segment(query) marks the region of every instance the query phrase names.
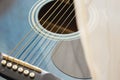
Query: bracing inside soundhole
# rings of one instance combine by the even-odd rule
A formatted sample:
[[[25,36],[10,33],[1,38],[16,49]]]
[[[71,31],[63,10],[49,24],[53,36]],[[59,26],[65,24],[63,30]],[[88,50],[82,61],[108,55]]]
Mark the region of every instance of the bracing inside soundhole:
[[[54,33],[63,34],[67,34],[71,33],[76,32],[78,31],[76,23],[75,13],[73,1],[64,2],[64,0],[63,1],[61,0],[60,1],[54,0],[56,1],[52,1],[42,7],[42,8],[39,12],[38,18],[41,25],[47,30]]]

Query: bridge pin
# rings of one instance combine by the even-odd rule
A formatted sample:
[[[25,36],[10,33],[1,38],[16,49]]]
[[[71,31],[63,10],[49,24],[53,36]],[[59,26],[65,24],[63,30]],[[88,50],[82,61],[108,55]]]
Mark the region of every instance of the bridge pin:
[[[12,67],[12,63],[10,62],[8,62],[7,65],[8,68],[11,68]]]
[[[18,70],[18,72],[22,73],[23,72],[23,68],[21,67],[19,67]]]
[[[29,74],[29,70],[24,70],[23,74],[24,72],[24,75],[28,75]]]
[[[33,72],[32,72],[28,75],[32,78],[36,77],[35,76],[35,73]]]
[[[13,65],[12,68],[13,70],[17,70],[18,66],[17,65]]]
[[[3,60],[2,59],[1,64],[5,66],[7,63],[7,61],[6,60]]]

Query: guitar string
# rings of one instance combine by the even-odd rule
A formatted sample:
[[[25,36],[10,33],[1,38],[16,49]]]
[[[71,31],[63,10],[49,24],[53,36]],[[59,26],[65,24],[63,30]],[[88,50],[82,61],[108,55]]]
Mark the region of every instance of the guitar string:
[[[15,48],[12,49],[8,55],[10,56],[14,53],[15,49],[16,51],[17,49],[22,43],[30,34],[32,31],[32,29],[26,34],[25,35],[22,39],[15,47]]]
[[[32,36],[31,36],[29,40],[27,40],[27,41],[24,45],[14,56],[15,57],[19,56],[20,54],[21,56],[20,52],[22,52],[29,44],[30,46],[30,44],[32,41],[32,39],[33,41],[36,34],[34,32]]]
[[[51,9],[52,11],[52,9],[57,3],[58,2],[60,1],[58,0],[50,7],[50,8],[42,17],[39,21],[39,22],[48,14]],[[63,0],[63,1],[64,1],[65,0]]]
[[[67,28],[68,27],[75,17],[75,15],[67,25],[65,28]],[[43,61],[46,57],[47,57],[48,56],[44,57]],[[64,28],[64,31],[62,33],[66,30]],[[65,22],[66,21],[62,22],[65,23]],[[61,27],[63,25],[62,23]],[[57,31],[59,30],[58,28]],[[48,51],[48,53],[49,53],[49,52]],[[42,60],[41,61],[42,63]],[[40,65],[40,64],[39,63],[39,65]]]
[[[28,42],[30,42],[30,39],[26,44],[27,46]],[[21,48],[24,49],[24,48],[25,47]],[[19,53],[18,51],[18,53],[17,56]],[[61,1],[61,3],[62,3],[62,2]],[[20,49],[20,51],[21,51],[21,50]]]
[[[74,16],[68,24],[66,28],[70,25],[71,22],[72,22],[72,20],[76,17]],[[44,67],[47,67],[48,65]],[[47,53],[49,53],[48,51]],[[49,62],[49,59],[48,62]],[[64,31],[62,33],[63,33]],[[40,64],[39,65],[40,66]],[[65,30],[65,29],[64,29]],[[48,50],[49,51],[49,50]],[[49,54],[50,55],[50,54]],[[48,55],[47,56],[48,56]],[[44,59],[43,60],[44,60]],[[42,61],[42,60],[41,60]],[[47,63],[46,63],[47,64]]]
[[[62,18],[68,10],[68,8],[69,10],[72,5],[73,4],[71,4],[61,17]],[[52,19],[51,23],[48,24],[47,27],[48,28],[50,24],[52,24],[52,21],[56,19],[55,18],[59,15],[57,15]],[[61,10],[57,13],[59,14],[61,11]],[[52,28],[50,31],[52,31],[54,29]],[[66,5],[62,8],[63,9]],[[58,20],[57,24],[59,22]],[[31,57],[33,56],[32,54]],[[35,59],[34,62],[36,61]],[[55,27],[54,25],[53,27]],[[59,18],[59,20],[60,20],[60,19]],[[49,43],[48,42],[48,44],[49,44]],[[43,50],[44,52],[44,49]],[[39,57],[40,57],[40,56],[39,55]],[[28,61],[28,60],[27,59],[27,61]]]
[[[71,23],[75,17],[75,15],[67,25],[65,28],[67,28]],[[46,58],[50,55],[49,52],[50,54],[49,50],[47,53],[49,53],[45,56],[44,56],[43,60],[45,60],[45,58]],[[41,65],[43,61],[41,60],[40,64],[36,66],[41,66]],[[49,61],[46,63],[47,65],[50,60],[47,60]],[[64,28],[64,31],[62,33],[66,30]],[[59,42],[62,43],[64,41]],[[58,49],[57,47],[56,51]],[[60,44],[59,43],[59,45],[60,45]],[[47,67],[47,66],[46,65],[46,67]]]
[[[14,54],[14,52],[25,39],[27,36],[23,38],[24,39],[20,41],[17,45],[8,55],[12,55],[13,52]],[[58,1],[60,0],[57,0],[55,4],[51,7],[50,8],[46,13],[41,19],[48,13],[57,2]],[[27,35],[27,34],[26,33],[26,35]]]
[[[33,50],[36,49],[36,47],[39,45],[42,46],[42,44],[44,44],[44,42],[43,43],[41,42],[42,37],[39,36],[39,38],[34,41],[29,47],[22,55],[21,57],[18,58],[23,60],[23,61],[25,61],[25,59],[27,59],[28,56],[31,55],[30,53],[33,53]],[[34,52],[34,55],[35,55],[35,52]],[[39,39],[40,38],[40,39]],[[31,48],[30,47],[31,47]],[[26,53],[26,54],[25,54]]]
[[[10,56],[16,51],[14,50],[18,50],[17,49],[28,36],[29,36],[30,32],[32,32],[33,29],[31,30],[26,34],[25,35],[22,39],[23,40],[20,40],[16,46],[14,46],[16,47],[12,49],[10,53],[7,54]],[[46,13],[46,14],[43,15],[41,19],[42,20],[48,13],[57,3],[59,0],[57,0]]]
[[[47,67],[49,65],[44,66]],[[74,17],[73,18],[74,20]],[[65,29],[66,29],[66,28],[65,27]],[[63,31],[64,31],[64,30],[63,29]],[[48,53],[49,53],[49,52],[48,51]],[[49,60],[48,61],[49,63]],[[46,62],[46,64],[47,64],[47,63]]]
[[[62,15],[56,23],[51,29],[50,31],[52,31],[59,22],[64,16],[71,7],[72,7],[73,3],[72,3]],[[60,11],[59,12],[54,18],[53,18],[51,22],[53,22],[58,15],[59,15]],[[50,24],[49,22],[48,26],[48,28]],[[66,5],[65,4],[65,6],[66,6]],[[63,6],[63,8],[64,8],[64,7]],[[62,9],[61,8],[61,10],[62,10]],[[66,17],[66,19],[67,19],[67,18]],[[60,28],[60,27],[59,26],[59,28]],[[57,32],[57,31],[56,30],[56,32]]]
[[[15,48],[12,49],[10,53],[7,54],[8,56],[6,60],[10,60],[8,59],[10,55],[11,57],[13,53],[14,55],[14,53],[22,43],[30,34],[32,31],[32,29],[27,33],[25,35],[18,43],[15,47]],[[14,59],[13,60],[14,62]]]
[[[45,61],[45,58],[49,55],[47,55],[43,58],[42,59],[40,62],[41,63],[37,65],[41,66],[39,65],[41,64],[44,59]],[[66,22],[67,18],[71,15],[68,15],[68,16],[63,22],[61,25],[62,27],[65,22]],[[70,14],[74,11],[73,9]],[[66,26],[67,29],[68,26],[70,25]],[[57,32],[59,29],[58,27]],[[50,41],[49,40],[49,42],[50,42]],[[47,46],[46,45],[46,47],[47,47]],[[49,52],[48,51],[48,53],[49,53]]]
[[[49,55],[47,54],[48,55],[44,56],[44,58],[42,58],[42,61],[41,59],[39,63],[41,63],[37,65],[41,66],[40,65],[45,58],[46,60],[46,57]],[[70,23],[72,21],[71,19]],[[48,52],[46,53],[50,53]],[[68,27],[68,26],[67,25],[67,27]],[[49,40],[49,42],[50,42],[50,41]],[[38,58],[39,58],[39,57],[38,56]],[[36,60],[35,59],[35,61],[36,61]]]
[[[45,67],[44,67],[45,70],[51,64],[49,63],[50,59],[48,59],[48,61],[46,63]],[[67,28],[75,18],[75,15],[67,25],[65,28]],[[58,50],[61,44],[63,41],[62,41],[59,43],[59,47],[55,48],[56,49],[56,51]],[[54,52],[54,54],[51,57],[53,57],[56,53]],[[42,63],[39,65],[39,67],[42,65]],[[63,31],[62,33],[65,31],[65,29]],[[48,54],[48,57],[50,54]],[[50,53],[48,52],[48,53]],[[46,57],[47,57],[47,56]]]
[[[58,5],[59,7],[56,8],[56,9],[54,10],[54,12],[52,12],[52,14],[50,16],[60,7],[60,5],[63,3],[63,1]],[[27,46],[29,44],[29,42],[26,43],[25,46]],[[21,49],[20,51],[23,50],[25,47]],[[39,21],[41,21],[43,19],[43,17]],[[55,5],[51,7],[54,7]],[[49,19],[50,17],[46,19]],[[47,14],[45,14],[46,16]],[[43,23],[42,25],[44,25]],[[44,40],[44,38],[42,38]],[[48,14],[48,11],[47,11]],[[52,8],[51,9],[52,9]],[[45,16],[44,16],[45,17]],[[17,54],[18,54],[18,53]],[[17,55],[18,56],[18,55]],[[15,57],[16,57],[16,56]]]
[[[21,55],[22,56],[18,56],[19,59],[23,60],[30,51],[31,49],[32,51],[32,47],[34,47],[40,40],[41,42],[41,38],[38,34],[36,38],[35,36],[35,38],[30,44],[28,48],[24,51],[21,53],[26,53]]]
[[[53,14],[49,14],[51,15],[45,20],[43,24],[44,24],[49,20],[47,19],[51,19],[49,18],[56,12],[54,11],[58,11],[56,10],[61,6],[64,1],[65,0],[62,0],[62,1],[56,8],[52,13]],[[39,20],[39,22],[40,22],[40,21]]]
[[[38,47],[34,49],[31,53],[26,59],[26,60],[24,61],[29,62],[37,53],[38,52],[42,49],[39,47],[39,44],[42,46],[44,45],[44,43],[40,44],[40,42],[37,46]]]
[[[23,57],[23,56],[25,56],[25,55],[22,55],[22,58],[25,58],[25,57]],[[28,51],[32,49],[26,50]],[[43,40],[44,41],[44,40]],[[42,43],[43,43],[43,42]],[[25,53],[24,53],[25,54]]]
[[[18,53],[23,49],[27,46],[24,46]],[[28,44],[27,42],[26,45]],[[29,40],[28,42],[30,42]],[[16,54],[15,56],[17,56]]]
[[[75,16],[71,19],[71,21],[68,23],[68,25],[72,22],[73,19],[76,17]],[[49,63],[49,59],[48,62],[46,64],[48,64],[45,66],[45,69],[49,65],[48,63]],[[65,28],[62,33],[64,32],[65,29],[66,29],[67,27]],[[57,30],[58,31],[59,29]],[[51,55],[49,54],[49,55]],[[48,53],[49,53],[49,52]],[[47,56],[48,56],[48,55]],[[44,59],[43,59],[44,60]],[[40,66],[40,65],[39,66]]]
[[[71,24],[72,19],[70,22]],[[65,30],[65,29],[64,28],[64,30]]]
[[[43,60],[41,60],[40,64],[36,65],[40,67],[42,63],[44,59],[46,59],[47,56],[51,54],[48,54],[52,51],[48,51],[50,52],[46,52],[48,53],[43,59]],[[62,32],[63,33],[67,28],[73,20],[75,17],[76,16],[74,16],[64,29]],[[49,61],[48,59],[47,66],[46,64],[45,69],[48,65]],[[73,9],[71,12],[74,11]],[[63,24],[65,21],[62,23]],[[58,28],[57,31],[59,30]],[[70,14],[71,14],[71,13],[70,12]],[[67,18],[68,18],[68,17],[67,16]],[[61,26],[62,26],[62,25],[61,24]],[[62,43],[62,42],[61,41],[61,43]]]
[[[43,53],[50,43],[50,41],[49,41],[45,44],[48,44],[43,47],[42,45],[42,49],[41,53]],[[42,56],[41,55],[37,56],[33,61],[32,64],[35,63],[36,60],[40,58],[38,57]],[[64,12],[66,13],[68,10],[68,9]],[[52,31],[54,29],[52,28],[50,31]],[[72,4],[68,7],[70,8]],[[66,21],[68,17],[64,20]],[[58,23],[60,19],[56,22]],[[72,9],[72,12],[70,14],[74,11]],[[64,13],[63,15],[65,15]],[[70,16],[69,14],[68,16]],[[48,25],[47,27],[49,27]],[[53,27],[55,27],[54,25]],[[30,57],[29,59],[31,59]],[[63,17],[63,16],[62,15],[62,17]],[[51,23],[52,23],[52,22],[51,21]],[[63,21],[63,23],[64,23],[64,22]],[[55,25],[56,25],[56,24],[55,23]],[[62,23],[62,25],[63,25],[63,24]],[[47,38],[46,37],[46,39],[47,39]],[[31,57],[32,57],[32,56],[31,55]]]
[[[52,19],[51,24],[55,19],[65,7],[67,5],[65,4],[55,17]],[[47,29],[50,25],[50,22],[47,26]],[[63,12],[66,13],[68,9],[69,9],[69,7],[66,11],[66,12]],[[25,55],[23,55],[24,57],[25,59]],[[44,24],[43,22],[42,26]],[[30,50],[29,48],[28,52]],[[70,7],[72,6],[71,4]],[[52,31],[51,29],[50,31]],[[63,15],[64,15],[65,14],[63,14]],[[62,15],[62,17],[63,17],[63,16]],[[43,43],[43,42],[42,41],[42,43]],[[27,52],[26,51],[26,53],[27,53]],[[27,61],[28,61],[28,60],[27,59]]]
[[[49,62],[52,56],[54,56],[56,53],[53,54],[50,58],[48,58],[48,60],[46,61],[46,64],[45,63],[43,69],[46,69],[47,70],[47,69],[50,70],[50,69],[48,69],[48,66],[50,68],[49,65],[52,64]],[[71,23],[73,21],[73,19],[75,19],[75,15],[67,25],[65,28],[67,28]],[[61,44],[63,41],[60,42],[59,44],[59,47],[55,48],[56,49],[56,52],[58,50]],[[48,53],[48,55],[46,55],[46,57],[50,56],[50,54],[49,54],[50,52],[49,51],[47,52]],[[38,67],[41,67],[43,61],[39,65]],[[62,33],[65,31],[65,29],[63,31]],[[44,59],[43,59],[44,60]]]
[[[22,48],[19,52],[25,48],[30,42],[30,41],[27,41],[26,46],[24,44],[24,48]],[[57,0],[47,12],[48,14],[48,11],[52,9],[52,7],[54,7],[57,2]],[[20,54],[18,53],[15,55],[15,57]],[[44,18],[45,15],[48,15],[46,14],[40,19]],[[30,40],[33,38],[33,37],[29,39]],[[34,36],[35,36],[35,35],[34,34]]]
[[[32,64],[36,62],[36,60],[41,56],[37,56],[37,57],[32,63]],[[44,51],[48,45],[46,45],[46,47],[42,50]],[[42,61],[41,59],[41,61],[39,65],[41,64],[41,62],[45,59],[44,57]],[[63,23],[67,20],[68,17],[67,17]],[[74,11],[73,9],[70,14]],[[68,16],[70,16],[69,14]],[[71,21],[70,20],[70,22],[71,22]],[[63,24],[62,23],[62,25],[63,25]],[[58,30],[57,29],[57,31],[58,31]],[[49,42],[50,42],[50,41],[49,40]],[[43,53],[43,52],[42,51],[42,53]]]
[[[55,55],[57,51],[60,47],[61,46],[63,41],[60,42],[59,42],[58,46],[55,46],[55,50],[56,49],[53,54],[52,54],[50,59],[47,60],[45,65],[44,65],[43,69],[47,70],[48,69],[49,71],[50,67],[49,66],[49,70],[48,67],[50,64],[50,62],[49,62],[51,58]],[[37,67],[41,67],[42,64],[42,62],[40,66]],[[50,54],[47,55],[50,56]],[[47,57],[47,56],[46,55],[46,57]]]

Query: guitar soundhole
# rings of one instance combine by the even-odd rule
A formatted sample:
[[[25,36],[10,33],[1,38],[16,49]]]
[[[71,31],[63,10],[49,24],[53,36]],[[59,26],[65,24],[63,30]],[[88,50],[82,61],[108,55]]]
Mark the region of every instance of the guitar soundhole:
[[[74,6],[72,3],[73,2],[65,3],[67,2],[62,2],[62,5],[61,2],[62,0],[60,1],[56,1],[58,2],[54,1],[50,2],[42,7],[42,8],[39,12],[38,18],[41,25],[47,30],[54,33],[61,34],[69,34],[75,32],[77,32],[78,31],[76,23],[75,13]]]

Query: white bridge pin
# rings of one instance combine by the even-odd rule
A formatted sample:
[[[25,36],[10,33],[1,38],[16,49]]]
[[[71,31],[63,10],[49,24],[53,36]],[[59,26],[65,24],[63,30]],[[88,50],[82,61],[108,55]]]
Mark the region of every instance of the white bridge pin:
[[[6,60],[2,60],[1,63],[2,65],[6,65],[7,63],[7,61]]]
[[[33,72],[32,72],[28,75],[32,78],[36,77],[35,76],[35,73]]]
[[[10,62],[8,62],[7,65],[8,68],[11,68],[12,67],[12,63]]]
[[[28,75],[29,74],[29,70],[24,70],[23,74],[24,72],[24,75]]]
[[[23,68],[21,67],[19,67],[18,70],[18,72],[22,73],[23,72]]]
[[[13,70],[17,70],[18,68],[18,66],[17,65],[13,65],[12,68]]]

